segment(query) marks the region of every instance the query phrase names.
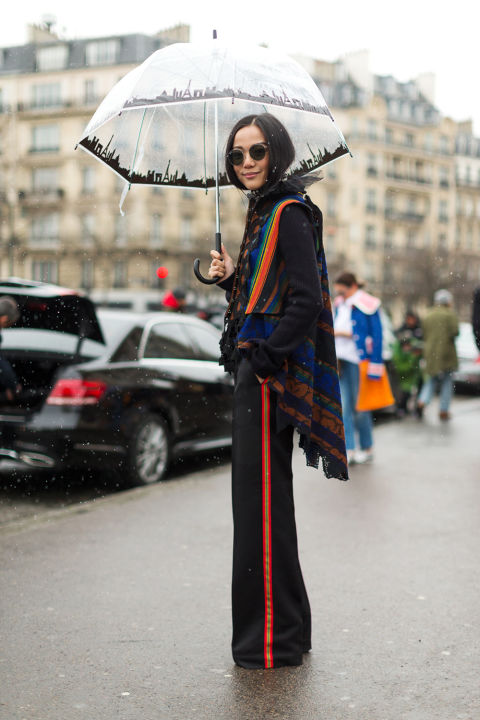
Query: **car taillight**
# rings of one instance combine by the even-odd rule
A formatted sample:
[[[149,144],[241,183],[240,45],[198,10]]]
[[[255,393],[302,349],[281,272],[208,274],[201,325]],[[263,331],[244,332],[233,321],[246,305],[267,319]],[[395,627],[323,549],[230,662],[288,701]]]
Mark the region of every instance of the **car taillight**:
[[[56,383],[47,399],[47,404],[56,405],[91,405],[96,404],[106,391],[107,387],[105,383],[98,381],[90,381],[79,379],[59,379]]]

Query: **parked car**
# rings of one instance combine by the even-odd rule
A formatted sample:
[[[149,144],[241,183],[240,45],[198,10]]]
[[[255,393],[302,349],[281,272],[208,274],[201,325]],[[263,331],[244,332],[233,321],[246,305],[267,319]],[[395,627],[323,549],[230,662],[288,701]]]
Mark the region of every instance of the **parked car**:
[[[211,325],[195,317],[161,312],[144,314],[96,309],[88,298],[54,285],[24,281],[0,282],[0,295],[7,294],[15,298],[20,307],[20,318],[14,326],[3,331],[2,354],[14,368],[22,389],[14,401],[0,400],[0,458],[9,458],[28,466],[64,470],[70,468],[118,469],[130,484],[154,483],[164,477],[172,458],[202,450],[228,446],[231,442],[232,380],[218,364],[219,331]]]
[[[459,325],[459,333],[455,341],[458,359],[458,370],[454,372],[453,377],[456,392],[476,393],[480,392],[480,354],[476,344],[471,323],[461,322]]]

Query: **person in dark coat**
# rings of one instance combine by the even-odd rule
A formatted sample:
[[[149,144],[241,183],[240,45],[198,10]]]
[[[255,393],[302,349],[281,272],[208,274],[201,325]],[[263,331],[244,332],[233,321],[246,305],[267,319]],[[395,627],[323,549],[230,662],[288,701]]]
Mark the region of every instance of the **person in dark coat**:
[[[232,594],[233,637],[232,650],[234,661],[242,667],[267,669],[301,664],[303,654],[311,648],[310,608],[299,562],[292,485],[293,432],[297,429],[307,464],[317,467],[321,458],[325,475],[346,480],[348,476],[331,307],[321,231],[322,215],[306,195],[303,182],[284,176],[294,157],[294,149],[287,130],[273,115],[267,113],[245,117],[232,128],[226,147],[226,170],[231,183],[248,194],[249,202],[245,231],[236,265],[223,245],[221,254],[213,250],[209,276],[218,279],[229,300],[221,344],[221,362],[235,377],[233,424],[232,489],[234,532]]]
[[[9,361],[0,355],[0,396],[3,394],[9,402],[14,400],[15,396],[20,389],[20,386],[14,371]],[[2,341],[1,330],[14,324],[19,316],[19,310],[16,302],[11,296],[0,297],[0,346]]]
[[[472,317],[472,326],[476,344],[480,351],[480,286],[474,292],[473,300]]]

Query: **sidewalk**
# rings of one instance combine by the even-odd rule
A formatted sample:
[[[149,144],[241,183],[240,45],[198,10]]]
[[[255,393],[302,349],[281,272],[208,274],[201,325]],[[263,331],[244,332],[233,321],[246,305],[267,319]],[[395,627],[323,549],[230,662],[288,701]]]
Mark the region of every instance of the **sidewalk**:
[[[9,526],[0,536],[1,578],[0,720],[257,720],[282,718],[292,720],[479,720],[480,716],[480,601],[480,398],[454,402],[452,423],[440,425],[432,407],[422,423],[412,419],[385,424],[375,430],[376,456],[373,465],[353,467],[349,483],[325,479],[321,473],[305,467],[301,454],[295,456],[297,521],[302,564],[313,613],[313,649],[302,667],[249,672],[233,666],[230,653],[230,603],[231,517],[228,466],[198,473],[152,487],[133,490]]]

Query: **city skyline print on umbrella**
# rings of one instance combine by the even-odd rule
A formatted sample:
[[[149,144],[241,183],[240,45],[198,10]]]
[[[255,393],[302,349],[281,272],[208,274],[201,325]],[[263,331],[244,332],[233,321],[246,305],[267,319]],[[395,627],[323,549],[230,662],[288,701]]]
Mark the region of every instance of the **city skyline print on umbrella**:
[[[328,108],[321,92],[309,74],[295,60],[262,47],[228,47],[215,40],[203,43],[176,43],[156,51],[115,85],[100,104],[77,144],[123,178],[126,184],[120,202],[120,211],[131,184],[162,187],[169,186],[207,190],[216,188],[216,250],[221,248],[219,188],[229,184],[225,169],[220,169],[219,156],[225,147],[229,132],[239,117],[271,111],[288,129],[295,147],[296,157],[288,175],[306,174],[348,153],[349,149]],[[196,259],[195,273],[201,282],[213,282],[202,277]]]

